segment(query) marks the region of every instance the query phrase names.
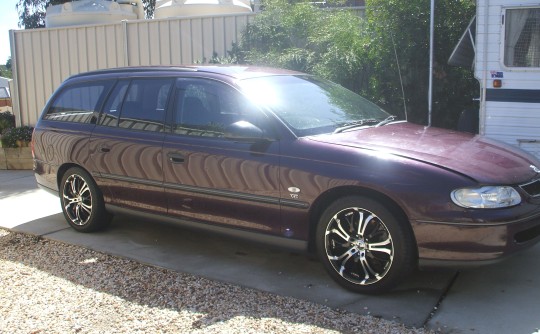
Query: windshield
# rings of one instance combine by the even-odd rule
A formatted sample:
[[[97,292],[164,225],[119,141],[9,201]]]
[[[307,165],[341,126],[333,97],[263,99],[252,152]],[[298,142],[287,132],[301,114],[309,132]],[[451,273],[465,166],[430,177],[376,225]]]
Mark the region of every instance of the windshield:
[[[253,78],[241,80],[239,84],[250,100],[257,105],[271,111],[285,122],[297,136],[304,136],[335,132],[340,132],[363,126],[378,124],[392,116],[373,103],[337,84],[309,76],[271,76],[266,77]]]

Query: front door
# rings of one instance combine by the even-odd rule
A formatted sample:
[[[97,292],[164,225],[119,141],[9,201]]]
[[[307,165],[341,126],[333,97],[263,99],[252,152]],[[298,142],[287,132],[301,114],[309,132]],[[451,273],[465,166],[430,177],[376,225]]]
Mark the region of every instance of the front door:
[[[165,137],[163,152],[165,183],[170,215],[189,220],[231,226],[241,229],[254,230],[276,235],[280,233],[279,174],[279,140],[257,141],[237,141],[224,138],[224,134],[228,126],[239,121],[248,122],[266,131],[265,117],[261,112],[250,107],[241,94],[231,87],[223,83],[207,79],[179,79],[176,84],[174,110],[170,121],[173,131]]]

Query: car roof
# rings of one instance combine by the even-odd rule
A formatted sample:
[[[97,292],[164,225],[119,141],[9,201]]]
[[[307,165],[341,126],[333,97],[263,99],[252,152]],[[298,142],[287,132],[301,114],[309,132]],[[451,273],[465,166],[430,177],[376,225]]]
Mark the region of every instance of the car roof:
[[[278,75],[300,75],[305,73],[303,73],[284,69],[244,65],[191,65],[187,66],[154,66],[132,67],[124,67],[99,70],[73,75],[70,79],[93,76],[102,75],[121,74],[152,73],[161,72],[170,74],[188,72],[210,73],[227,76],[237,80],[259,77]]]

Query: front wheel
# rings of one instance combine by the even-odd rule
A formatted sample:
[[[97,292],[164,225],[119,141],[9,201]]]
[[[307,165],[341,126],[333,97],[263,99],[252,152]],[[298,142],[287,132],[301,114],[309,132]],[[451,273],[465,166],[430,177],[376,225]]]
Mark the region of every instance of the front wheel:
[[[404,222],[398,220],[394,214],[383,205],[376,201],[366,197],[358,196],[349,196],[337,200],[326,209],[318,222],[316,238],[318,254],[330,276],[341,285],[350,290],[361,293],[378,293],[388,291],[405,278],[416,265],[416,255],[414,239],[410,227]]]
[[[91,232],[102,229],[108,225],[112,217],[105,209],[103,197],[99,189],[89,174],[81,168],[73,167],[68,170],[64,175],[61,182],[61,203],[64,216],[71,227],[80,232]]]

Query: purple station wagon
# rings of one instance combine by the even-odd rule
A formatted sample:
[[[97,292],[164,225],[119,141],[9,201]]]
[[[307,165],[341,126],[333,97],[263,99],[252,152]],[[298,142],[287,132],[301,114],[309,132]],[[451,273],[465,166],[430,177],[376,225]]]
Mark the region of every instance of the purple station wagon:
[[[301,73],[268,68],[196,66],[192,67],[157,67],[113,69],[76,75],[66,80],[52,96],[36,126],[33,141],[37,184],[59,196],[66,220],[76,231],[87,232],[105,228],[114,213],[135,215],[147,219],[167,221],[317,254],[331,277],[345,288],[362,293],[375,293],[390,290],[416,267],[490,263],[540,241],[540,162],[532,156],[514,148],[483,137],[412,124],[399,120],[365,99],[331,82]]]

